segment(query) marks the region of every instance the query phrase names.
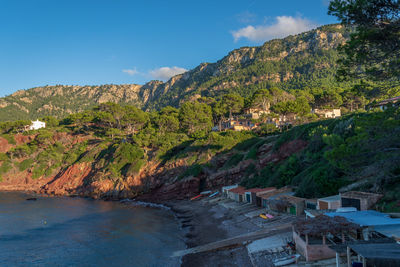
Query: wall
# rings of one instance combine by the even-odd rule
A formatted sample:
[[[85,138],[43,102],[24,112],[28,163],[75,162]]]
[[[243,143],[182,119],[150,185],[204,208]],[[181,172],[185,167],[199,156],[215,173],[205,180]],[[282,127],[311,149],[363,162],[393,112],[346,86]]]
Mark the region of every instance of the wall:
[[[336,255],[335,251],[331,249],[326,245],[323,244],[319,245],[307,245],[303,239],[294,231],[293,232],[293,239],[296,245],[296,251],[305,257],[307,261],[314,261],[324,259],[334,258]]]

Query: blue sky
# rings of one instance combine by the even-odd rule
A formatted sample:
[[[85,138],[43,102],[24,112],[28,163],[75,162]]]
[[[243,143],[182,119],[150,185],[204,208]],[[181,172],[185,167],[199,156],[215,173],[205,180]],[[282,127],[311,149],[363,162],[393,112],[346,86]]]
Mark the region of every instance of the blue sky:
[[[153,79],[165,80],[172,75],[195,67],[202,62],[214,62],[226,55],[230,51],[238,47],[259,45],[267,40],[307,30],[316,26],[336,22],[335,18],[327,15],[328,0],[247,0],[207,0],[197,1],[159,0],[136,1],[120,0],[0,0],[0,97],[9,94],[19,89],[25,89],[37,86],[60,84],[87,85],[133,83],[142,84]]]

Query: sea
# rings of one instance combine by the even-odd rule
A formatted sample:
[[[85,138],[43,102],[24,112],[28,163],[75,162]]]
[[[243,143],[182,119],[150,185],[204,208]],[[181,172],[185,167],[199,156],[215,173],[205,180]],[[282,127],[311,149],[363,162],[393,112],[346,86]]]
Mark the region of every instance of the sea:
[[[26,200],[32,195],[12,192],[0,192],[0,266],[180,266],[180,258],[170,257],[175,251],[185,249],[185,246],[178,223],[170,211],[162,208],[145,207],[128,202],[123,203],[119,202],[65,197],[37,197],[37,200]]]

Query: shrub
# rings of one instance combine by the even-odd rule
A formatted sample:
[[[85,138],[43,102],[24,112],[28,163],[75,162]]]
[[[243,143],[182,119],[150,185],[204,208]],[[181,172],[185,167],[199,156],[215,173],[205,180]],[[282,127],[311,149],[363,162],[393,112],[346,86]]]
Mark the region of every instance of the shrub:
[[[224,169],[227,168],[237,165],[241,160],[242,162],[242,160],[244,156],[243,154],[234,154],[224,165],[223,167]]]
[[[247,154],[245,159],[257,159],[257,148],[253,147],[254,148],[251,148],[249,152]]]
[[[0,174],[4,174],[11,170],[12,168],[12,166],[11,161],[7,160],[5,161],[3,161],[2,165],[0,167]]]
[[[34,162],[34,160],[29,158],[30,159],[26,159],[19,163],[18,167],[20,171],[24,171],[32,166]]]

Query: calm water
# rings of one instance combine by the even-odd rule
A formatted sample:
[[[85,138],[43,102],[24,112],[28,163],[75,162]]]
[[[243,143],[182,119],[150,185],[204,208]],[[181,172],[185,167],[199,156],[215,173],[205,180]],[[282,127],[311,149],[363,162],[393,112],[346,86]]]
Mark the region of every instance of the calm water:
[[[6,193],[0,192],[0,266],[179,266],[179,259],[169,257],[173,252],[184,248],[184,244],[180,237],[178,225],[171,213],[164,210],[133,206],[116,202],[107,202],[76,198],[40,198],[36,201],[26,201],[27,195],[16,193]]]

